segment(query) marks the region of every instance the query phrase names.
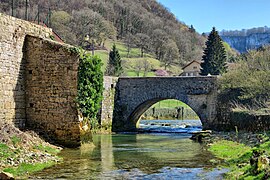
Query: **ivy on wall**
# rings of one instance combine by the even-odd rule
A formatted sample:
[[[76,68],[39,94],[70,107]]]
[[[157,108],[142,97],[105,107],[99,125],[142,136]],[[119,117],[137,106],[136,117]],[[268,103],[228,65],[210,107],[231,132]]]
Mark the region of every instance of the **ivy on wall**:
[[[79,108],[80,111],[85,118],[92,119],[96,119],[98,111],[99,111],[101,104],[103,92],[103,74],[101,70],[102,63],[100,58],[96,56],[93,56],[87,53],[83,53],[81,50],[80,57],[78,76],[78,97],[77,97]]]

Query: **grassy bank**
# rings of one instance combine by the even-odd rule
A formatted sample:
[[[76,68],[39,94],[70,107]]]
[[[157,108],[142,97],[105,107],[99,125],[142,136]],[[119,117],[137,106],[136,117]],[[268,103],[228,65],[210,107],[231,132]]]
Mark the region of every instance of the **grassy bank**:
[[[157,103],[150,107],[148,110],[143,113],[142,118],[143,119],[162,119],[166,120],[166,119],[170,120],[175,119],[186,119],[184,120],[190,119],[194,120],[195,119],[199,119],[198,115],[186,104],[180,101],[172,99],[167,99],[169,100],[164,100]]]
[[[41,145],[35,146],[29,149],[24,147],[23,145],[19,145],[15,147],[2,143],[0,143],[0,159],[1,163],[0,172],[7,172],[13,175],[13,177],[18,178],[27,178],[28,175],[35,172],[40,171],[57,163],[62,160],[56,155],[61,151],[59,149]]]
[[[157,103],[152,106],[151,108],[155,107],[156,108],[168,108],[183,107],[189,109],[191,109],[188,105],[178,100],[170,99],[166,100],[164,100]]]
[[[62,160],[56,155],[60,152],[61,148],[52,145],[48,143],[43,140],[35,133],[31,131],[23,132],[18,129],[11,124],[4,123],[0,123],[0,172],[6,172],[12,174],[15,179],[17,178],[21,179],[25,178],[26,179],[29,174],[42,170],[55,164]]]
[[[270,147],[269,134],[263,134],[239,133],[241,134],[235,133],[237,134],[229,134],[223,135],[223,138],[219,138],[215,140],[213,144],[211,144],[209,149],[217,158],[222,161],[214,163],[220,164],[221,162],[221,166],[229,169],[230,170],[225,176],[226,179],[266,179],[270,178],[270,172],[269,159]]]

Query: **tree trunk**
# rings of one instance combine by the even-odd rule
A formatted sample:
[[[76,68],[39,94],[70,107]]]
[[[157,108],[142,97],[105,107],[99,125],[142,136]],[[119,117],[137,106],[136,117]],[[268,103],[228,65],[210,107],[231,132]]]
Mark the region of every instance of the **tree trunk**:
[[[92,50],[92,54],[94,57],[94,51],[95,49],[94,44],[94,43],[93,40],[91,46]]]

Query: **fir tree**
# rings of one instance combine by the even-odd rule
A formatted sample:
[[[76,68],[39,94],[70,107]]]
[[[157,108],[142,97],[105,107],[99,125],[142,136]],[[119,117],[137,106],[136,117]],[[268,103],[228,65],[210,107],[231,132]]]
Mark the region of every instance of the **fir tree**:
[[[206,43],[206,47],[204,51],[204,54],[202,58],[201,69],[201,75],[207,75],[209,74],[214,75],[218,75],[223,73],[226,72],[227,67],[226,64],[226,54],[225,49],[222,43],[222,41],[220,37],[215,29],[215,27],[214,26],[210,34]]]
[[[122,74],[123,70],[121,63],[121,58],[119,53],[117,49],[115,44],[114,43],[111,52],[110,50],[109,56],[109,60],[106,72],[107,75],[114,76],[120,76]]]
[[[191,27],[190,26],[189,30],[191,33],[195,33],[196,31],[194,27],[193,26],[192,24]]]

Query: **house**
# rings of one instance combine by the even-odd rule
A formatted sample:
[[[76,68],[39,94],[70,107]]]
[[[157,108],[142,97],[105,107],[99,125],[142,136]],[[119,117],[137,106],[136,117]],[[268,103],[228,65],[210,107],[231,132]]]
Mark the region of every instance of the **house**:
[[[169,74],[166,70],[160,69],[158,69],[155,71],[155,75],[158,76],[169,76]]]
[[[52,30],[52,35],[50,37],[51,39],[60,43],[64,43],[63,39],[51,28],[46,25],[45,22],[40,22],[32,21],[32,23],[36,23],[44,27],[49,28]]]
[[[183,72],[179,75],[182,76],[199,76],[201,65],[200,66],[201,62],[194,60],[193,61],[189,63],[182,68]]]

